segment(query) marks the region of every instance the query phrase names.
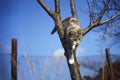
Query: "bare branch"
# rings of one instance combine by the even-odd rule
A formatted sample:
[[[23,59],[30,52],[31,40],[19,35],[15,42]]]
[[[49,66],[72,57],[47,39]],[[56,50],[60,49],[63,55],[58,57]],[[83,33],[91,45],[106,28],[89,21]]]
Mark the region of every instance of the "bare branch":
[[[60,13],[60,4],[59,0],[54,0],[55,4],[55,11],[56,13]]]
[[[91,8],[88,0],[86,0],[88,5],[89,11],[90,23],[91,25],[92,19]]]
[[[83,31],[83,36],[87,33],[94,28],[99,25],[99,22],[96,22],[90,25],[85,29]]]
[[[120,16],[120,12],[117,13],[117,14],[113,16],[108,19],[107,19],[99,24],[100,25],[102,25],[110,21],[119,16]]]
[[[48,14],[50,16],[54,19],[55,19],[54,12],[49,8],[47,6],[42,0],[37,0],[38,2],[41,6]]]
[[[94,28],[104,24],[110,21],[119,16],[120,16],[120,12],[117,13],[117,14],[109,18],[102,22],[100,22],[98,21],[90,25],[85,29],[84,28],[83,35],[84,35]]]
[[[70,3],[72,16],[73,17],[77,18],[76,11],[75,4],[74,0],[70,0]]]
[[[110,0],[107,0],[104,6],[104,7],[100,13],[100,15],[99,16],[95,22],[96,23],[90,24],[85,30],[84,28],[83,35],[84,35],[90,31],[92,29],[98,26],[100,26],[100,22],[104,14],[107,9],[110,2]],[[101,25],[102,25],[102,24],[101,23]]]
[[[96,19],[96,23],[98,20],[100,22],[103,16],[107,9],[110,2],[110,0],[107,0],[104,6],[104,7],[100,13],[100,14],[97,20]]]
[[[62,43],[63,45],[63,43],[62,39],[64,34],[63,30],[63,26],[61,20],[60,7],[60,1],[58,0],[54,0],[55,6],[55,21],[54,19],[55,23],[56,26],[55,26],[57,30]]]

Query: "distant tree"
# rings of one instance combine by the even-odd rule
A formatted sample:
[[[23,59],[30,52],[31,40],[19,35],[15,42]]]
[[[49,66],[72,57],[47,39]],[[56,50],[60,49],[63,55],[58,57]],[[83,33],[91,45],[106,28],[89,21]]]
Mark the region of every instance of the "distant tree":
[[[61,42],[65,52],[65,57],[66,57],[72,80],[82,80],[82,78],[79,70],[79,66],[76,57],[76,52],[78,45],[81,41],[81,40],[88,32],[97,27],[99,27],[105,24],[108,25],[107,23],[109,23],[116,22],[113,24],[116,24],[117,20],[118,22],[120,17],[119,6],[119,1],[117,0],[86,0],[87,2],[87,4],[82,4],[84,5],[88,5],[89,11],[90,24],[84,29],[78,28],[78,26],[80,27],[78,23],[78,19],[77,18],[75,5],[74,0],[70,0],[71,12],[72,16],[68,19],[67,23],[65,19],[65,21],[67,24],[68,25],[64,24],[64,20],[62,23],[61,19],[60,8],[60,1],[58,0],[54,0],[55,6],[55,11],[53,11],[49,8],[47,6],[43,1],[44,0],[37,0],[38,2],[42,7],[54,21],[56,26],[55,27],[57,31]],[[72,59],[75,61],[70,62],[71,55],[72,55]],[[103,27],[106,28],[110,26],[108,26]],[[104,31],[108,33],[110,31]],[[113,34],[116,35],[118,35],[118,33]],[[71,18],[75,18],[73,19],[71,21]],[[111,3],[115,2],[114,3],[114,4]],[[109,14],[109,15],[106,14],[110,13]],[[71,29],[70,30],[70,31],[67,30]],[[73,27],[73,31],[72,29]],[[113,30],[112,32],[114,32]]]

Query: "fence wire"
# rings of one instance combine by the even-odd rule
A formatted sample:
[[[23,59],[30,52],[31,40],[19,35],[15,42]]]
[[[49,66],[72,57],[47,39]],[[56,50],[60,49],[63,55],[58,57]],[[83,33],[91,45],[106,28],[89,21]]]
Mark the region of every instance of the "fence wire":
[[[26,56],[22,55],[17,57],[17,79],[20,80],[70,80],[70,76],[68,67],[66,61],[66,60],[64,56],[32,56],[28,55]],[[108,71],[107,72],[108,67],[107,66],[106,57],[104,56],[101,57],[100,55],[93,55],[91,56],[82,56],[77,58],[80,65],[80,71],[83,78],[83,80],[107,80],[106,76],[109,77],[107,73]],[[9,54],[0,54],[0,80],[11,80],[11,55]],[[114,75],[116,79],[114,80],[120,79],[120,68],[119,70],[120,64],[120,55],[111,55],[113,69]]]

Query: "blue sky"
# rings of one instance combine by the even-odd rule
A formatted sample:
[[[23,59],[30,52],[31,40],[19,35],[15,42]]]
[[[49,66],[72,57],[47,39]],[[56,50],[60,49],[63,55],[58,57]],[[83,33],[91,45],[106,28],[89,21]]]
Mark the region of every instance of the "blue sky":
[[[10,53],[11,49],[11,39],[13,38],[17,38],[18,42],[18,55],[25,53],[31,55],[52,56],[58,50],[62,49],[62,47],[58,36],[57,33],[53,35],[50,35],[50,33],[54,26],[54,23],[51,17],[50,18],[47,14],[41,7],[37,2],[36,0],[0,0],[0,52],[3,53]],[[81,54],[84,55],[89,55],[100,54],[100,50],[103,49],[103,45],[100,45],[98,39],[97,41],[98,36],[99,35],[93,32],[91,32],[85,36],[79,46],[79,49],[82,50]],[[67,1],[61,1],[61,7],[62,19],[71,16],[70,11],[69,2]],[[77,11],[79,20],[80,20],[81,25],[83,28],[87,26],[89,22],[89,19],[87,15],[78,10]],[[48,0],[44,0],[45,3],[53,10],[54,10],[54,3],[52,0],[51,2]],[[81,4],[78,0],[76,0],[78,5]],[[85,11],[87,11],[86,7],[84,4],[84,9],[86,9]],[[80,7],[82,8],[81,5]]]
[[[58,36],[56,32],[54,35],[50,35],[50,33],[52,30],[54,26],[54,22],[53,21],[48,15],[41,7],[37,2],[36,0],[0,0],[0,54],[11,54],[11,39],[13,38],[17,38],[18,42],[18,55],[26,54],[31,55],[40,56],[44,56],[63,55],[63,52],[61,44]],[[104,52],[105,44],[98,41],[98,34],[94,32],[90,32],[85,36],[79,46],[77,54],[79,56],[98,55]],[[61,0],[61,7],[62,19],[63,19],[70,16],[71,15],[70,12],[69,4],[68,0]],[[77,10],[79,20],[82,27],[83,28],[84,28],[88,25],[89,21],[88,16],[79,10]],[[10,65],[8,66],[7,64],[11,61],[8,61],[8,55],[3,57],[7,57],[7,59],[1,58],[0,59],[1,59],[0,66],[3,66],[3,69],[0,70],[0,72],[4,72],[2,71],[6,70],[7,74],[9,70],[10,73],[10,69],[4,67],[9,67]],[[44,0],[47,5],[53,10],[54,10],[54,0]],[[18,62],[18,67],[20,67],[20,71],[24,71],[24,69],[22,69],[24,63],[18,56],[19,61]],[[110,50],[115,53],[120,52],[117,50],[119,49],[115,47]],[[78,0],[76,0],[78,6],[86,2],[83,2],[82,3]],[[84,4],[83,6],[79,6],[82,8],[84,7],[84,10],[87,11],[87,10]],[[5,78],[6,73],[0,73],[4,75],[3,77]],[[10,79],[10,75],[8,73],[9,76]],[[37,57],[34,58],[37,59]],[[41,65],[42,67],[44,66],[42,65]],[[6,64],[1,64],[4,63]],[[1,55],[0,56],[1,57],[2,57]],[[1,75],[0,77],[1,79]]]

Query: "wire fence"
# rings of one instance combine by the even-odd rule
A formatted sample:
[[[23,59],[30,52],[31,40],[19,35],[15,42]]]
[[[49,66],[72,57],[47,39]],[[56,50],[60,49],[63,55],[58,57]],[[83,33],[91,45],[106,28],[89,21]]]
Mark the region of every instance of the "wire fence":
[[[67,64],[66,60],[64,56],[38,56],[40,55],[35,56],[25,55],[20,55],[22,56],[17,56],[17,80],[70,80],[69,70]],[[84,80],[108,80],[104,78],[106,77],[110,77],[107,74],[108,71],[106,70],[109,68],[107,64],[106,56],[105,55],[103,56],[97,55],[94,55],[90,56],[82,56],[77,58],[80,65],[80,69],[81,75],[82,75]],[[8,54],[0,54],[0,80],[11,80],[11,56],[8,52]],[[113,68],[114,75],[117,79],[114,80],[120,79],[120,72],[119,68],[120,66],[120,55],[111,55],[112,64]],[[98,78],[96,79],[95,79],[96,77]],[[98,79],[99,76],[100,79]],[[103,78],[105,79],[102,79]]]

